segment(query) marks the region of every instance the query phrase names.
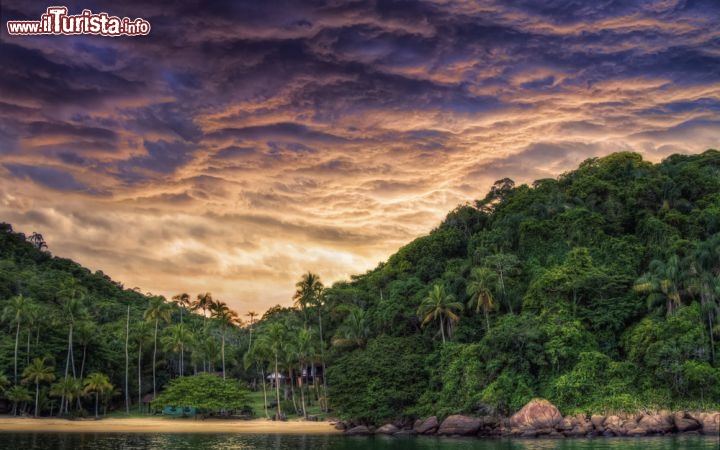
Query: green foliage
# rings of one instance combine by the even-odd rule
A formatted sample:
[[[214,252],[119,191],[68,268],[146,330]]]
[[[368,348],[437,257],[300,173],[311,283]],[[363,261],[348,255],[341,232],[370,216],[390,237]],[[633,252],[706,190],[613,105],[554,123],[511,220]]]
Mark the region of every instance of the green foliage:
[[[237,380],[228,379],[224,380],[216,375],[208,374],[199,374],[194,376],[180,377],[172,380],[162,393],[152,403],[154,408],[161,408],[166,406],[187,407],[192,407],[214,411],[225,410],[237,410],[242,409],[249,403],[248,390],[242,386]]]
[[[428,348],[419,337],[397,337],[381,336],[372,340],[365,349],[359,349],[339,356],[328,370],[328,380],[332,405],[341,417],[357,419],[364,422],[375,423],[388,418],[400,418],[407,414],[407,409],[413,405],[426,387],[428,377],[423,367],[424,354]]]

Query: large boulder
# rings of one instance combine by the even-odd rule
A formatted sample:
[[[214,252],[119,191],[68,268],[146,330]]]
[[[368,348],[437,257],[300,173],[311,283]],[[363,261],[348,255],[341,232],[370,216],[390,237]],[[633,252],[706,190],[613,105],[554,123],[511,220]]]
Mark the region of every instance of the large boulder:
[[[643,415],[637,424],[637,428],[644,431],[648,434],[664,434],[673,431],[674,427],[673,417],[668,411],[660,411],[662,412],[647,414]]]
[[[548,401],[544,399],[533,399],[510,418],[510,427],[522,430],[530,430],[553,429],[561,422],[563,418],[558,408]]]
[[[391,435],[396,433],[401,430],[395,425],[393,424],[385,424],[376,430],[377,435],[378,434],[387,434]]]
[[[683,412],[678,412],[673,415],[673,419],[675,426],[679,432],[683,432],[699,430],[701,428],[701,424],[696,420]]]
[[[720,432],[720,412],[716,412],[712,413],[706,413],[701,415],[702,433],[706,435],[718,435]]]
[[[596,414],[593,414],[590,419],[592,425],[593,425],[594,429],[601,433],[605,430],[603,424],[605,420],[605,416],[600,415]]]
[[[345,431],[346,436],[347,435],[367,435],[372,434],[370,430],[367,426],[361,425],[349,429]]]
[[[451,415],[443,421],[438,430],[437,434],[444,435],[475,435],[481,427],[482,423],[481,419],[462,415]]]
[[[436,432],[438,428],[439,424],[436,416],[432,416],[422,421],[416,421],[413,430],[418,434],[432,434]]]
[[[619,416],[615,415],[611,415],[607,417],[603,423],[603,426],[606,432],[611,432],[615,435],[623,435],[627,432],[624,428],[624,422]]]

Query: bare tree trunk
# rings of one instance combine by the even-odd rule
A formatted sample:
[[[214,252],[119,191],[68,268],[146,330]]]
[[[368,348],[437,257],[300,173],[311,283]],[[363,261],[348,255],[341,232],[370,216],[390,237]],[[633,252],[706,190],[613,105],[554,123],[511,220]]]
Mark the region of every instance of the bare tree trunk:
[[[129,414],[130,412],[130,405],[129,382],[129,331],[130,311],[130,307],[128,304],[127,312],[126,329],[125,352],[125,399],[126,413]]]

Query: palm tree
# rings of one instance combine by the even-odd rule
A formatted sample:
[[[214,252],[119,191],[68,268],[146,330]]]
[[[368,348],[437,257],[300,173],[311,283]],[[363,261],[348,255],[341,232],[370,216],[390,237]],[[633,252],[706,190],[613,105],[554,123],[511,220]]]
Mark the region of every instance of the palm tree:
[[[666,313],[669,316],[674,314],[681,304],[682,292],[682,278],[684,275],[680,267],[680,262],[677,254],[670,257],[667,263],[657,259],[652,261],[649,266],[649,271],[636,280],[634,287],[635,292],[648,294],[648,307],[652,307],[656,302],[664,300]]]
[[[223,379],[225,379],[226,372],[225,361],[225,351],[226,335],[228,328],[234,326],[237,322],[238,318],[237,314],[233,311],[223,302],[217,301],[213,310],[213,317],[220,326],[222,346],[221,344],[222,365]]]
[[[55,380],[54,367],[46,366],[46,358],[34,358],[31,364],[24,369],[23,374],[23,383],[34,383],[36,388],[35,397],[35,403],[34,416],[38,417],[39,389],[40,382],[51,382]]]
[[[137,322],[134,327],[133,332],[133,340],[137,348],[137,383],[138,407],[141,407],[142,403],[142,351],[144,344],[151,338],[151,331],[148,327],[148,322]]]
[[[417,313],[422,319],[423,326],[434,320],[438,320],[440,325],[440,330],[442,338],[443,344],[445,343],[446,328],[449,337],[452,332],[452,325],[460,320],[457,313],[463,309],[462,303],[456,301],[454,296],[450,294],[446,294],[443,286],[439,284],[435,284],[429,292],[428,296],[424,298],[418,308]]]
[[[317,303],[320,296],[324,288],[318,275],[308,272],[301,277],[301,280],[296,283],[296,291],[293,297],[295,304],[303,313],[305,320],[306,325],[307,323],[307,308]]]
[[[59,415],[62,415],[64,410],[66,414],[69,413],[69,406],[73,400],[81,398],[82,392],[82,384],[80,380],[70,377],[65,377],[58,381],[51,386],[50,394],[54,396],[61,397],[61,402],[59,411]]]
[[[31,401],[32,397],[30,393],[26,387],[19,385],[15,385],[6,392],[6,398],[12,402],[13,402],[13,406],[12,413],[14,416],[17,415],[17,409],[18,403]]]
[[[296,341],[296,353],[300,368],[300,372],[302,383],[300,387],[301,395],[301,401],[303,416],[307,418],[305,399],[306,380],[304,374],[308,367],[308,365],[316,354],[315,339],[314,334],[311,329],[304,327],[299,329]]]
[[[280,322],[272,322],[264,329],[262,334],[258,337],[259,345],[267,347],[272,354],[274,359],[274,378],[276,390],[277,412],[277,417],[278,421],[282,417],[282,413],[280,403],[279,380],[280,375],[279,370],[279,365],[280,355],[284,349],[287,330],[284,324]]]
[[[63,319],[69,325],[68,338],[68,347],[64,377],[69,377],[69,368],[72,367],[73,378],[76,377],[74,362],[73,345],[73,332],[76,321],[86,314],[86,311],[83,304],[86,294],[85,288],[79,284],[75,279],[71,279],[70,281],[63,283],[58,295],[63,299],[63,305],[62,309],[64,315]]]
[[[207,293],[197,295],[197,300],[193,304],[193,309],[197,310],[198,309],[202,309],[203,313],[203,319],[204,317],[203,323],[205,323],[206,313],[207,309],[213,304],[213,300],[211,292],[205,292]]]
[[[33,329],[35,329],[39,332],[42,315],[42,308],[36,303],[29,302],[26,306],[25,320],[27,331],[26,354],[26,365],[30,365],[30,354],[31,356],[30,348],[31,338]]]
[[[166,329],[166,334],[161,340],[166,351],[180,352],[179,369],[180,376],[184,376],[184,346],[190,339],[190,333],[187,329],[184,324],[180,323],[171,326]]]
[[[498,277],[498,281],[502,298],[507,304],[509,312],[513,312],[511,299],[507,298],[506,287],[506,279],[518,273],[519,259],[513,254],[501,253],[497,253],[486,258],[486,263],[493,268]]]
[[[300,307],[305,317],[305,323],[307,326],[307,306],[314,306],[318,315],[320,350],[320,358],[323,369],[323,388],[325,396],[327,396],[327,387],[325,374],[327,373],[326,368],[324,354],[324,349],[325,345],[323,336],[322,319],[322,309],[325,299],[325,290],[319,276],[311,272],[308,272],[302,276],[300,281],[296,283],[296,291],[294,295],[295,305]],[[327,412],[327,401],[324,408]]]
[[[15,324],[16,328],[14,354],[14,383],[18,384],[18,348],[21,325],[24,319],[30,301],[31,300],[20,294],[10,299],[9,304],[4,308],[2,316],[3,321],[7,321]]]
[[[144,314],[144,319],[149,322],[154,322],[154,339],[153,362],[152,368],[153,374],[153,398],[155,398],[157,394],[156,385],[156,367],[157,345],[158,326],[160,321],[167,322],[170,320],[171,311],[169,306],[163,297],[156,296],[150,298],[149,305]]]
[[[257,315],[257,313],[253,311],[251,311],[246,314],[250,319],[249,322],[249,341],[248,348],[252,348],[252,335],[253,329],[254,319]]]
[[[370,328],[368,324],[366,311],[359,307],[352,304],[344,304],[335,309],[339,312],[347,312],[343,321],[337,329],[335,335],[332,339],[332,344],[337,347],[364,347],[370,334]]]
[[[183,324],[183,313],[185,309],[190,307],[192,304],[189,294],[185,293],[181,293],[176,295],[172,297],[173,301],[180,309],[180,323]]]
[[[487,267],[478,267],[471,271],[469,283],[467,284],[466,291],[470,298],[468,302],[468,307],[475,306],[475,313],[477,314],[482,310],[485,318],[486,326],[486,330],[490,330],[488,312],[494,308],[495,304],[491,286],[496,282],[497,274]]]
[[[108,376],[99,372],[93,372],[84,381],[84,393],[95,393],[95,418],[99,418],[98,411],[99,396],[107,392],[111,392],[113,390],[113,386],[110,382]]]
[[[271,350],[267,345],[269,341],[260,339],[261,340],[256,340],[255,345],[249,348],[247,353],[244,355],[243,359],[245,370],[252,364],[255,363],[260,369],[261,380],[263,389],[264,403],[264,409],[266,418],[269,418],[265,371],[265,367],[270,361],[272,359],[271,354]]]

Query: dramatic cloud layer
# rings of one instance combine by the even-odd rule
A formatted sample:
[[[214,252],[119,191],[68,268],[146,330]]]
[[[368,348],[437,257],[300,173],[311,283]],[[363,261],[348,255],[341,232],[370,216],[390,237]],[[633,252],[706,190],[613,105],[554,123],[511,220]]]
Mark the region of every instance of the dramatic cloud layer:
[[[73,15],[85,10],[148,20],[153,28],[149,36],[112,38],[96,36],[8,36],[4,22],[0,50],[0,217],[24,232],[41,231],[53,252],[102,270],[129,286],[167,295],[210,291],[242,312],[290,303],[294,282],[307,270],[317,271],[327,283],[371,268],[405,243],[435,227],[450,208],[482,196],[494,180],[507,176],[521,182],[558,175],[589,157],[621,150],[639,151],[653,161],[675,152],[698,152],[720,145],[720,5],[716,0],[501,1],[355,2],[320,1],[256,2],[100,2],[90,0],[65,4]],[[2,20],[38,20],[50,3],[3,0]]]

